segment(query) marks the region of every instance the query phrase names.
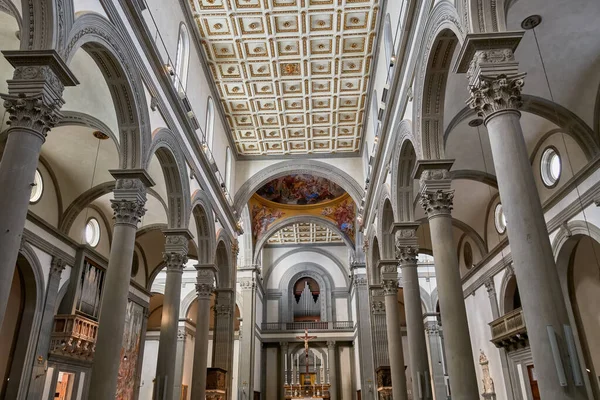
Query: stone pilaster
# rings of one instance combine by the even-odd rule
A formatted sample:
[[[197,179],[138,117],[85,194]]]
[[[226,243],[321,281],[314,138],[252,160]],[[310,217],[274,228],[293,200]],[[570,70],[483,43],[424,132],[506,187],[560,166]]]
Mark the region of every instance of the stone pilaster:
[[[207,265],[200,265],[196,265],[197,273],[197,280],[196,287],[198,306],[194,352],[192,380],[191,394],[191,398],[196,399],[204,399],[206,395],[207,366],[208,358],[208,346],[210,315],[210,307],[211,297],[215,287],[215,276],[217,276],[217,270],[215,266],[211,264]]]
[[[451,391],[453,399],[473,399],[478,398],[478,386],[472,351],[457,255],[454,240],[451,212],[453,205],[454,190],[451,189],[451,183],[449,171],[453,162],[448,160],[418,161],[414,172],[414,178],[420,178],[421,190],[421,202],[429,221],[441,315],[446,341],[446,352]]]
[[[146,189],[154,185],[149,175],[143,170],[114,170],[110,173],[116,178],[116,185],[114,191],[114,198],[111,202],[115,220],[111,250],[104,284],[106,288],[110,288],[110,295],[103,296],[98,322],[99,326],[89,392],[89,398],[95,400],[114,398],[116,394],[118,371],[120,364],[120,354],[124,330],[135,241],[138,224],[145,213]]]
[[[391,376],[393,398],[397,400],[406,400],[408,397],[403,349],[402,330],[400,319],[400,311],[398,303],[398,261],[394,260],[390,260],[385,262],[380,262],[380,267],[386,312],[385,312],[388,343],[389,361]]]
[[[410,223],[398,223],[393,226],[391,232],[395,238],[396,257],[402,272],[403,293],[407,324],[409,357],[412,385],[413,399],[419,399],[432,400],[432,393],[430,379],[430,373],[424,327],[420,288],[418,276],[418,267],[417,260],[419,251],[418,240],[416,233],[420,224]]]
[[[570,324],[561,288],[539,196],[520,122],[521,93],[525,74],[518,72],[518,63],[514,57],[514,52],[525,32],[503,32],[505,33],[469,35],[463,44],[456,67],[457,72],[466,72],[471,95],[467,102],[483,119],[488,131],[499,191],[507,221],[507,231],[522,301],[522,305],[541,397],[546,400],[578,400],[588,398],[584,384],[577,387],[572,377],[563,326]],[[558,342],[558,346],[552,346],[553,339]],[[561,377],[563,367],[566,373]]]
[[[254,372],[255,346],[256,306],[256,299],[260,276],[260,271],[258,265],[251,265],[238,269],[238,283],[241,291],[242,299],[242,311],[241,309],[242,320],[240,330],[239,377],[239,382],[238,387],[240,392],[239,399],[252,399],[254,391]]]
[[[374,354],[371,320],[371,310],[370,306],[368,282],[366,268],[365,264],[356,263],[352,265],[352,283],[357,312],[358,345],[357,347],[360,366],[361,389],[367,399],[374,394],[368,390],[373,390],[375,379]]]
[[[13,78],[8,81],[8,94],[1,94],[8,117],[7,137],[2,158],[0,162],[0,193],[9,194],[0,196],[0,250],[0,325],[2,325],[22,237],[35,174],[42,145],[48,132],[61,118],[60,110],[64,102],[62,95],[65,86],[73,86],[79,83],[57,53],[51,49],[47,51],[3,51],[4,58],[15,68]]]
[[[432,375],[433,389],[435,399],[445,399],[449,397],[448,393],[445,370],[446,370],[445,357],[440,327],[437,320],[437,316],[433,315],[429,315],[426,319],[425,325],[425,329],[429,350]]]
[[[336,341],[327,341],[328,355],[328,365],[329,375],[330,389],[329,391],[331,400],[338,400],[338,383],[337,364],[337,360]]]
[[[181,382],[177,382],[175,378],[177,350],[178,331],[181,297],[182,273],[188,258],[188,243],[194,236],[186,229],[168,229],[163,231],[165,238],[165,250],[162,257],[166,267],[166,281],[163,305],[155,384],[158,393],[166,393],[165,400],[179,399]]]
[[[61,277],[61,275],[67,264],[60,258],[54,257],[51,263],[46,291],[42,317],[36,350],[36,352],[28,394],[28,398],[41,398],[46,377],[47,361],[50,344],[50,339],[53,327],[54,319],[54,315]]]
[[[371,309],[371,321],[375,372],[379,366],[390,366],[389,355],[388,340],[385,305],[385,297],[383,288],[381,284],[374,284],[369,286],[369,290]],[[381,267],[381,262],[375,268],[379,271]]]
[[[221,368],[227,371],[227,375],[228,387],[230,387],[230,381],[232,380],[233,370],[234,321],[235,311],[235,293],[234,289],[229,288],[225,289],[216,289],[216,302],[214,308],[214,319],[215,323],[213,335],[213,367]]]

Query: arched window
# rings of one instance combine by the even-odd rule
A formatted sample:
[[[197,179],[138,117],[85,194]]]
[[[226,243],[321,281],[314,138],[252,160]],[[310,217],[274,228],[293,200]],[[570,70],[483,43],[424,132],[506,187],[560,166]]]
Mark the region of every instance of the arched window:
[[[393,42],[391,22],[389,14],[386,14],[384,22],[384,43],[386,55],[386,59],[389,66],[391,58],[393,55]]]
[[[372,97],[371,108],[371,119],[373,123],[374,136],[377,137],[379,124],[379,115],[378,117],[379,109],[379,103],[377,91],[375,90],[373,93]]]
[[[189,34],[186,25],[182,23],[180,26],[178,43],[177,48],[175,64],[175,72],[174,81],[178,91],[181,93],[185,91],[187,80],[189,62],[190,44]]]
[[[214,134],[214,103],[212,97],[209,97],[208,100],[206,118],[205,132],[206,142],[208,146],[212,149],[213,140]]]
[[[225,175],[225,185],[227,190],[231,192],[231,184],[232,164],[233,160],[231,148],[227,146],[226,153]]]

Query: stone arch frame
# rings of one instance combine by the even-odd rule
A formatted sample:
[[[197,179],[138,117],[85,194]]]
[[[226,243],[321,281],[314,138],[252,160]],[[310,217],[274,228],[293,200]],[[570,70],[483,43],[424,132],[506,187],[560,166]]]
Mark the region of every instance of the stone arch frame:
[[[17,7],[13,1],[9,0],[0,0],[0,11],[12,16],[16,19],[19,30],[22,32],[23,28],[23,21]]]
[[[506,314],[506,300],[508,296],[508,291],[512,289],[511,286],[514,278],[515,285],[518,289],[518,282],[516,282],[516,276],[512,265],[512,263],[510,267],[505,268],[505,272],[502,279],[500,288],[499,292],[499,310],[501,316]]]
[[[296,248],[289,251],[283,254],[276,259],[272,262],[271,267],[265,274],[263,279],[267,286],[268,287],[270,277],[272,273],[282,261],[294,254],[303,252],[307,252],[316,253],[324,256],[328,258],[338,267],[344,278],[345,282],[345,287],[350,287],[349,274],[349,270],[341,263],[337,257],[325,250],[321,249],[317,247],[312,248]]]
[[[483,255],[488,253],[486,244],[479,234],[469,225],[458,219],[452,217],[452,225],[457,228],[461,230],[476,244],[479,251]],[[429,225],[428,217],[423,217],[416,222],[422,225]],[[428,254],[432,253],[423,249],[419,252]]]
[[[230,288],[234,287],[235,267],[234,263],[232,262],[231,247],[231,243],[223,228],[218,233],[217,237],[214,256],[215,264],[218,270],[217,286],[220,288]]]
[[[99,184],[92,188],[80,194],[67,208],[59,219],[60,221],[58,229],[67,235],[72,225],[79,214],[95,200],[113,191],[117,181],[110,181]],[[168,207],[159,194],[151,188],[146,188],[147,193],[156,198],[162,205],[167,216],[169,214]]]
[[[79,47],[87,52],[96,63],[105,78],[114,103],[119,129],[121,151],[120,156],[120,169],[142,169],[147,167],[146,161],[149,148],[152,141],[147,103],[144,90],[144,86],[140,73],[135,67],[136,63],[131,55],[136,51],[131,44],[124,40],[122,35],[110,21],[97,14],[88,13],[76,19],[69,34],[68,44],[61,50],[61,54],[69,64]]]
[[[280,220],[268,228],[268,229],[256,242],[254,254],[254,263],[258,263],[260,254],[270,237],[279,230],[295,223],[305,222],[318,224],[327,227],[339,235],[350,249],[354,251],[355,246],[351,239],[345,233],[340,230],[338,226],[328,219],[319,216],[305,215],[299,215]]]
[[[360,204],[364,191],[355,179],[345,172],[338,168],[327,163],[315,160],[294,160],[290,161],[283,161],[264,168],[255,174],[244,183],[238,190],[235,196],[234,204],[234,208],[239,213],[248,202],[251,196],[263,185],[269,181],[290,174],[309,174],[323,177],[330,180],[338,185],[348,192],[356,204]]]
[[[66,110],[61,112],[63,117],[54,127],[71,126],[80,126],[94,129],[106,134],[111,139],[117,150],[118,154],[120,154],[120,145],[117,137],[110,127],[100,120],[86,113],[76,111]]]
[[[382,191],[378,208],[379,220],[377,224],[378,231],[377,236],[379,238],[380,253],[383,259],[390,260],[395,258],[395,244],[394,235],[390,233],[390,230],[395,221],[393,206],[388,185],[384,185],[384,189]]]
[[[576,221],[566,222],[559,228],[556,236],[552,242],[552,248],[555,259],[559,277],[559,281],[565,303],[570,324],[572,328],[579,359],[580,366],[584,372],[586,367],[591,370],[591,375],[595,377],[597,373],[591,360],[590,352],[587,346],[587,341],[579,313],[575,311],[577,304],[574,294],[572,278],[572,268],[571,257],[579,241],[585,237],[591,238],[600,244],[600,229],[595,225],[585,221],[577,220]],[[600,390],[596,380],[590,380],[588,374],[583,373],[584,380],[589,395],[593,393],[592,397],[597,397]]]
[[[469,32],[474,33],[495,32],[506,31],[506,17],[507,5],[504,3],[511,0],[462,0],[462,3],[457,1],[457,7],[463,16],[463,24],[468,27]]]
[[[23,23],[21,39],[21,50],[61,49],[66,42],[67,34],[73,25],[74,17],[74,13],[73,0],[21,0],[22,16],[28,16],[23,18]]]
[[[11,367],[9,378],[14,383],[7,385],[6,398],[25,399],[27,395],[28,384],[31,377],[38,337],[41,326],[46,287],[46,282],[40,262],[35,252],[29,243],[23,242],[19,253],[18,264],[26,267],[21,270],[25,292],[25,300],[13,361],[13,365],[23,366],[15,370]]]
[[[380,283],[381,277],[379,272],[379,268],[378,264],[381,259],[381,254],[379,242],[379,239],[376,234],[372,234],[372,236],[369,241],[370,245],[368,250],[367,259],[367,276],[370,278],[369,285],[375,285]]]
[[[449,2],[444,1],[436,4],[426,25],[424,39],[425,44],[417,62],[420,67],[415,79],[414,115],[413,120],[415,124],[414,131],[421,144],[419,159],[444,159],[443,135],[444,107],[447,78],[450,71],[450,65],[456,46],[463,41],[465,33],[456,10]]]
[[[333,295],[333,290],[335,286],[333,279],[326,269],[315,263],[309,262],[301,262],[290,267],[282,276],[279,287],[282,294],[279,310],[279,322],[293,322],[293,305],[292,301],[293,291],[293,286],[296,281],[304,277],[309,277],[315,280],[319,285],[323,294],[321,304],[321,321],[333,321],[336,314],[336,307]]]
[[[214,256],[216,249],[216,237],[214,216],[211,205],[211,201],[207,194],[202,190],[196,190],[193,195],[191,201],[191,211],[196,223],[197,232],[192,232],[196,235],[198,251],[198,260],[199,264],[210,264],[214,262]]]
[[[392,161],[391,190],[391,200],[396,214],[395,220],[403,222],[407,222],[414,221],[414,181],[412,174],[417,158],[416,144],[412,134],[410,121],[405,120],[400,123],[399,129],[400,135],[397,135],[396,145],[395,148],[400,150],[394,153],[394,157]]]
[[[168,201],[168,222],[169,228],[188,228],[191,210],[189,178],[184,155],[176,140],[173,132],[166,128],[160,128],[154,131],[153,140],[145,165],[149,165],[151,158],[155,154],[161,166],[166,185]]]
[[[596,132],[584,121],[577,115],[565,107],[550,100],[537,96],[529,94],[522,94],[523,105],[521,106],[520,111],[529,113],[545,119],[559,127],[562,132],[572,137],[589,159],[593,158],[600,153],[600,129]],[[469,119],[476,118],[476,111],[467,106],[457,113],[447,127],[444,133],[444,147],[453,129],[463,121]],[[600,100],[600,90],[598,99]]]

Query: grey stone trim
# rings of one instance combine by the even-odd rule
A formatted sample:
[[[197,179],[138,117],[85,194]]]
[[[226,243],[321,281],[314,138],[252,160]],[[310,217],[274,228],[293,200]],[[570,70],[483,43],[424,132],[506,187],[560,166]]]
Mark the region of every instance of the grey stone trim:
[[[588,159],[592,159],[596,155],[600,153],[600,148],[598,136],[581,118],[566,108],[558,104],[544,98],[528,94],[521,94],[523,104],[520,110],[526,112],[539,116],[551,122],[560,127],[562,132],[572,137],[580,147]],[[475,111],[467,106],[458,113],[449,124],[444,134],[444,145],[453,129],[466,119],[473,118],[477,115]]]
[[[478,278],[472,284],[467,287],[463,289],[463,295],[466,299],[470,295],[474,294],[477,289],[485,284],[489,279],[493,279],[494,276],[499,273],[505,268],[513,262],[512,258],[512,254],[508,254],[495,264],[489,268]],[[463,277],[463,283],[466,281]]]
[[[234,208],[239,214],[254,192],[263,185],[270,180],[293,173],[298,174],[311,174],[324,177],[334,182],[347,191],[357,204],[360,204],[362,196],[364,192],[360,185],[347,173],[332,165],[324,162],[313,160],[303,160],[298,162],[286,161],[280,162],[267,167],[259,171],[250,178],[240,187],[236,193],[234,203]]]
[[[53,169],[49,162],[40,154],[39,158],[39,162],[44,166],[50,176],[52,183],[55,187],[56,197],[58,205],[58,224],[60,224],[61,219],[63,212],[63,202],[62,195],[58,181]],[[0,135],[0,141],[4,140],[3,139],[1,133]]]
[[[22,27],[23,22],[21,17],[19,11],[13,1],[9,0],[0,0],[0,11],[12,16],[16,19],[19,29],[22,33],[23,25]]]
[[[138,53],[130,42],[125,39],[116,26],[100,15],[93,13],[88,13],[77,18],[74,22],[70,32],[68,42],[61,50],[61,54],[69,63],[79,47],[84,49],[96,62],[107,82],[112,95],[120,131],[120,143],[122,152],[120,154],[120,165],[121,169],[146,168],[145,156],[148,152],[152,139],[148,109],[141,76],[133,55]],[[111,83],[118,77],[123,77],[117,82]]]
[[[452,225],[456,227],[466,233],[474,242],[478,247],[481,253],[482,254],[486,254],[488,250],[486,245],[484,241],[478,233],[469,225],[455,218],[452,218]],[[415,222],[422,224],[427,224],[428,222],[427,216]],[[471,272],[476,268],[472,268],[469,272]]]
[[[498,185],[495,175],[480,171],[474,170],[454,170],[450,172],[450,178],[453,180],[460,180],[458,179],[480,182],[487,185],[497,189]]]
[[[205,264],[214,262],[214,256],[216,248],[216,239],[214,215],[211,205],[211,200],[205,191],[197,190],[193,195],[191,201],[191,210],[196,222],[197,232],[193,232],[196,236],[198,244],[197,254],[199,263]]]
[[[146,166],[150,163],[152,156],[155,154],[161,166],[166,184],[169,207],[167,208],[169,225],[170,228],[188,228],[191,210],[190,197],[191,197],[187,167],[184,155],[177,143],[173,132],[165,127],[153,133],[153,141],[145,162]]]
[[[339,259],[332,254],[322,249],[318,248],[313,248],[309,251],[323,255],[329,258],[333,262],[337,265],[345,279],[345,286],[350,288],[350,281],[348,277],[348,270],[344,266],[339,260]],[[304,247],[287,252],[279,257],[271,263],[271,268],[267,271],[264,277],[264,282],[268,283],[272,272],[284,259],[293,255],[297,253],[307,251]]]
[[[169,76],[164,73],[163,60],[143,17],[138,7],[130,1],[119,0],[133,31],[137,39],[142,46],[142,50],[152,69],[153,75],[143,67],[139,68],[142,78],[150,93],[157,93],[158,90],[154,82],[157,78],[161,89],[167,97],[166,101],[160,96],[155,97],[157,107],[169,128],[175,129],[176,123],[168,110],[172,109],[178,122],[182,126],[181,137],[177,134],[176,139],[191,169],[203,188],[210,188],[214,196],[210,203],[214,205],[214,210],[220,220],[225,222],[224,227],[231,234],[237,230],[236,225],[238,217],[233,208],[228,205],[228,201],[221,188],[210,161],[201,149],[201,143],[195,130],[182,104],[178,94]],[[120,31],[127,31],[129,27],[125,25],[119,12],[113,2],[105,1],[103,5],[109,17],[115,24]],[[133,56],[137,65],[142,66],[146,64],[135,50]],[[187,138],[191,146],[191,150],[187,148],[183,135]]]
[[[75,258],[44,239],[41,238],[32,232],[25,228],[23,235],[23,241],[27,242],[51,255],[62,259],[69,265],[74,265]],[[28,213],[27,219],[43,229],[73,249],[77,248],[79,244],[69,237],[60,232],[30,211]]]
[[[94,117],[88,114],[76,111],[64,110],[66,111],[61,111],[63,117],[56,125],[56,127],[67,126],[82,126],[94,129],[100,131],[110,137],[118,152],[120,155],[120,145],[117,137],[111,129],[105,123]]]
[[[392,205],[394,209],[395,217],[395,221],[408,222],[414,220],[414,212],[415,208],[413,202],[415,196],[413,188],[414,180],[410,175],[416,160],[415,146],[411,123],[405,120],[400,123],[398,130],[400,134],[395,135],[395,140],[392,145],[392,149],[394,149],[391,170],[391,187]]]
[[[298,215],[280,220],[268,228],[268,229],[256,242],[253,262],[258,263],[259,261],[260,253],[263,247],[270,237],[279,230],[295,223],[306,222],[321,225],[326,227],[338,234],[349,248],[354,249],[355,247],[351,239],[343,232],[330,220],[320,216],[304,215]]]
[[[303,277],[311,277],[318,283],[321,288],[321,321],[333,321],[335,313],[335,302],[331,301],[332,297],[332,291],[335,286],[335,282],[329,273],[321,266],[317,264],[308,262],[302,262],[289,267],[280,280],[280,291],[285,294],[279,303],[279,322],[289,322],[293,321],[293,286],[296,281]]]

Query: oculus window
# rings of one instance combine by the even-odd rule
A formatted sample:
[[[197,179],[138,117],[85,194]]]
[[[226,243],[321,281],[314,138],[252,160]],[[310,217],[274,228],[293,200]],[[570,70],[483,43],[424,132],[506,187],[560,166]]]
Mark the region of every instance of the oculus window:
[[[562,169],[562,162],[559,154],[555,147],[549,147],[544,150],[540,162],[540,168],[542,180],[545,186],[549,188],[556,186],[561,175]]]
[[[43,180],[40,172],[37,168],[34,176],[34,180],[30,196],[30,203],[35,203],[40,200],[41,197],[43,192]]]
[[[505,216],[503,211],[503,207],[501,203],[498,203],[495,208],[494,215],[495,228],[499,234],[504,234],[506,231],[507,224]]]
[[[85,237],[86,243],[92,247],[96,247],[100,240],[100,227],[99,223],[96,218],[92,218],[88,220],[85,229]]]

